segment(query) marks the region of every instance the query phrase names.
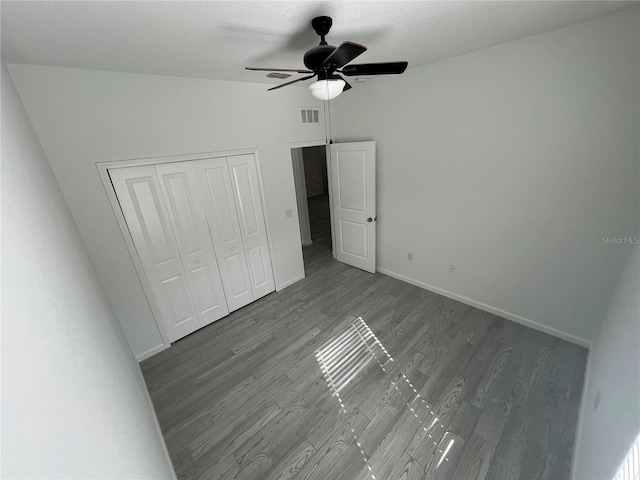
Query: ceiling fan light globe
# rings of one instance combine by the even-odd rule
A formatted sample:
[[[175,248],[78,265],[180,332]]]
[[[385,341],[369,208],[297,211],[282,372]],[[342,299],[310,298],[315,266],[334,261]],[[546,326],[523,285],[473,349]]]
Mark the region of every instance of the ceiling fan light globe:
[[[319,80],[310,84],[308,87],[313,96],[321,100],[331,100],[341,94],[345,86],[346,82],[341,79],[329,79],[327,80]]]

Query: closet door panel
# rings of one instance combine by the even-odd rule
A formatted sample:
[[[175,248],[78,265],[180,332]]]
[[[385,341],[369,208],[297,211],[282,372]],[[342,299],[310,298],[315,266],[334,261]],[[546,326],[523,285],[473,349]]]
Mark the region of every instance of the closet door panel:
[[[208,264],[191,270],[191,277],[195,292],[197,303],[201,309],[199,311],[202,316],[216,317],[210,318],[204,323],[207,324],[229,314],[224,296],[224,292],[218,270],[212,270]]]
[[[235,292],[247,292],[247,279],[244,273],[245,268],[241,254],[232,254],[226,257],[232,289]]]
[[[219,233],[221,244],[226,247],[231,247],[237,245],[240,241],[239,229],[237,224],[235,208],[233,202],[229,200],[232,196],[231,190],[228,181],[226,169],[226,164],[219,166],[207,166],[205,171],[208,184],[208,192],[213,205],[215,216],[215,227]]]
[[[189,256],[202,254],[203,248],[197,224],[197,213],[195,212],[186,172],[171,173],[167,173],[166,165],[159,165],[156,168],[162,181],[162,185],[165,197],[169,204],[170,214],[175,225],[175,230],[181,244],[183,252]]]
[[[189,294],[186,289],[187,285],[182,276],[176,274],[176,276],[165,279],[161,281],[172,315],[175,319],[175,325],[178,326],[193,319],[193,313],[191,304],[189,300]]]
[[[166,209],[154,167],[150,165],[109,170],[110,177],[130,233],[161,316],[160,321],[168,335],[170,341],[174,341],[198,329],[200,325],[189,286]]]
[[[209,222],[211,236],[219,263],[220,271],[229,310],[233,311],[255,300],[251,286],[249,272],[244,250],[227,164],[226,158],[214,158],[194,162],[200,178],[204,178],[202,195],[205,201],[205,208]]]
[[[265,266],[265,259],[270,257],[269,256],[268,252],[264,253],[262,246],[259,245],[248,250],[249,263],[251,268],[254,284],[258,287],[269,283],[269,278]]]
[[[255,298],[259,298],[271,292],[275,289],[263,210],[254,155],[248,154],[229,157],[228,162],[233,189],[234,200],[238,214],[242,239],[247,255],[251,285]]]
[[[195,302],[201,326],[206,325],[225,316],[229,313],[215,255],[206,220],[206,216],[197,185],[197,175],[189,161],[155,165],[167,206],[169,217],[176,235],[178,246]]]

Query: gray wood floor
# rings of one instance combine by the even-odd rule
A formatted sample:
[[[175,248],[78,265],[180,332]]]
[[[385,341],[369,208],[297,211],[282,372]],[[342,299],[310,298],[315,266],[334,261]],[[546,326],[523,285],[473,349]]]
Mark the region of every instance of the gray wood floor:
[[[373,275],[336,262],[331,258],[324,196],[311,200],[313,245],[305,248],[306,279],[280,292],[274,293],[181,340],[141,365],[177,473],[180,479],[462,479],[568,479],[587,353],[585,349],[380,274]],[[349,333],[360,316],[359,330],[370,328],[369,341]],[[333,384],[338,375],[351,380],[343,385]]]

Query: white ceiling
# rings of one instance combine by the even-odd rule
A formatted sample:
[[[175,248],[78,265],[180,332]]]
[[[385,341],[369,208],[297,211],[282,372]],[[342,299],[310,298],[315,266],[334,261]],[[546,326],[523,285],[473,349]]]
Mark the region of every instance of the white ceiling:
[[[638,6],[640,2],[594,1],[507,1],[503,2],[483,1],[303,1],[287,2],[265,1],[79,1],[23,1],[11,2],[3,1],[1,5],[2,61],[6,63],[26,63],[153,74],[270,83],[283,82],[265,78],[265,73],[244,71],[245,66],[292,68],[303,68],[302,57],[305,51],[318,44],[319,39],[308,24],[314,16],[327,15],[333,17],[334,25],[327,39],[334,46],[348,39],[365,45],[370,49],[352,63],[407,60],[411,68],[456,55],[583,21],[624,9]]]

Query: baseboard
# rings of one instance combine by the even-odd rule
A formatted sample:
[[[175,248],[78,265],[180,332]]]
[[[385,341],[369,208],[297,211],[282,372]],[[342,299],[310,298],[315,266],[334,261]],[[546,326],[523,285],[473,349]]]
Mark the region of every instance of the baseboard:
[[[282,290],[295,283],[305,278],[305,274],[304,273],[291,279],[277,286],[276,291],[278,291]]]
[[[177,479],[174,466],[167,447],[165,439],[158,420],[155,408],[152,401],[143,376],[141,369],[138,369],[139,373],[139,377],[145,390],[147,404],[152,414],[154,424],[157,434],[161,441],[164,454],[166,460],[168,464],[169,468],[173,474],[172,479]],[[161,346],[164,348],[164,345]],[[150,351],[154,349],[148,350]]]
[[[572,460],[570,476],[571,480],[578,480],[576,468],[579,458],[579,453],[582,441],[581,433],[583,428],[586,414],[588,408],[586,403],[589,396],[590,386],[589,382],[591,366],[592,353],[591,350],[588,354],[585,372],[579,411],[578,426],[577,424]]]
[[[543,332],[583,347],[590,348],[591,342],[587,340],[523,317],[483,303],[427,284],[411,278],[391,271],[386,269],[377,268],[377,271],[394,278],[444,296],[468,305],[496,315],[523,325]]]
[[[135,357],[138,362],[139,363],[148,358],[166,349],[165,345],[164,344],[160,344],[160,345],[154,347],[140,354],[135,356]]]

